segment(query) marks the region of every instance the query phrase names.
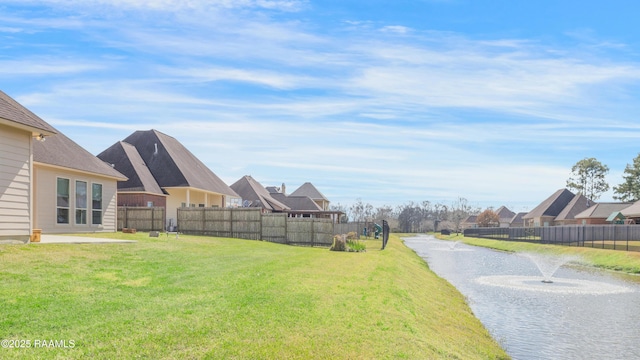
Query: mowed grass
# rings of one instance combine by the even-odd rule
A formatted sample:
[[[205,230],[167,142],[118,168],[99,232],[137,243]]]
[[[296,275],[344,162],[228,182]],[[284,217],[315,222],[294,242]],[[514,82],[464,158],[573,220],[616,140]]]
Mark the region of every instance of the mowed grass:
[[[505,251],[516,252],[540,252],[559,255],[574,255],[578,256],[578,262],[584,265],[634,274],[640,274],[640,252],[619,250],[615,250],[587,247],[582,247],[532,243],[512,241],[475,238],[452,234],[449,236],[435,235],[440,239],[456,241],[461,241],[470,245],[481,246]]]
[[[0,247],[0,304],[0,339],[31,340],[32,348],[0,348],[0,358],[88,358],[109,359],[132,358],[169,359],[495,359],[508,357],[471,312],[461,294],[447,282],[433,274],[419,257],[393,235],[386,250],[379,252],[380,241],[369,241],[367,253],[340,253],[318,248],[297,247],[245,240],[188,236],[151,238],[144,234],[111,234],[113,238],[139,240],[134,244],[37,244]],[[74,341],[74,348],[33,348],[35,339]]]

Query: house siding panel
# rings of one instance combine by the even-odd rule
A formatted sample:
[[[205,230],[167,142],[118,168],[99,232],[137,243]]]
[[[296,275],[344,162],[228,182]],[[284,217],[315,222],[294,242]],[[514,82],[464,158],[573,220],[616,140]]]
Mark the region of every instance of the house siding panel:
[[[117,182],[111,179],[68,170],[50,167],[37,163],[34,170],[35,192],[35,212],[34,221],[35,227],[42,229],[43,233],[72,233],[95,232],[115,232],[117,221]],[[91,225],[91,203],[89,199],[87,224],[75,224],[75,191],[76,181],[82,181],[88,183],[88,197],[91,198],[91,184],[102,184],[102,225]],[[56,213],[56,205],[57,197],[56,190],[57,178],[69,179],[70,188],[69,211],[70,215],[69,224],[57,224]]]
[[[28,241],[31,233],[31,193],[30,189],[31,173],[31,133],[0,124],[0,239],[6,239]]]

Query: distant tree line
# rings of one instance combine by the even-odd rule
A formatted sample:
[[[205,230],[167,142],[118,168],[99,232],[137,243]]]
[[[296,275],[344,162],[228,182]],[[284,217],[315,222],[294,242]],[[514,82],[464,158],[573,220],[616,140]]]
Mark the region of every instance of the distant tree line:
[[[471,206],[465,198],[460,197],[455,201],[449,204],[433,203],[429,201],[415,202],[409,202],[394,208],[388,205],[376,207],[359,199],[348,208],[339,204],[332,206],[332,210],[343,211],[342,222],[380,222],[387,219],[391,228],[395,231],[411,233],[419,232],[436,231],[447,229],[457,231],[461,230],[461,223],[470,215],[476,215],[480,212],[480,208]]]

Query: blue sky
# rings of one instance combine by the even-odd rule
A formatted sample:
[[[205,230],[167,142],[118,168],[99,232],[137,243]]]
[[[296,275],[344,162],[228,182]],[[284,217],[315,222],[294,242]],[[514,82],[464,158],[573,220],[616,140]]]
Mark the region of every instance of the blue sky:
[[[640,153],[640,34],[634,18],[640,7],[635,1],[565,1],[397,0],[393,1],[203,0],[0,0],[0,88],[95,155],[136,130],[156,129],[177,138],[229,185],[248,173],[265,186],[285,184],[291,190],[309,180],[335,204],[349,205],[358,198],[378,206],[426,200],[447,204],[462,196],[479,208],[505,205],[515,211],[527,211],[565,184],[573,164],[586,157],[594,157],[610,167],[609,185],[619,185],[625,165]],[[601,200],[612,200],[610,191]]]

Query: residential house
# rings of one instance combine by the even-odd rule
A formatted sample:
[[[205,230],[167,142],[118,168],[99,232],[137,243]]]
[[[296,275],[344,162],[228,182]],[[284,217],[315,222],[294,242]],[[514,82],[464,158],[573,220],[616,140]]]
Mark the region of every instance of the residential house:
[[[273,198],[269,191],[252,177],[247,174],[230,186],[242,199],[242,207],[257,207],[262,208],[263,212],[284,212],[290,210],[289,207],[280,201]]]
[[[281,188],[273,187],[266,187],[272,197],[288,206],[291,209],[287,210],[290,217],[300,217],[323,218],[331,219],[335,223],[339,222],[343,212],[329,209],[329,200],[314,187],[311,183],[307,182],[300,187],[295,191],[289,195],[286,194],[286,185],[283,183]]]
[[[571,200],[565,207],[556,217],[554,220],[554,225],[574,225],[578,223],[575,217],[576,215],[589,208],[593,203],[593,202],[581,194],[576,194]]]
[[[502,206],[496,210],[495,211],[499,218],[499,227],[509,227],[511,222],[511,221],[515,215],[515,213],[504,206]]]
[[[525,222],[523,218],[527,213],[528,212],[520,212],[516,214],[515,214],[513,218],[510,220],[509,227],[523,227],[525,226]]]
[[[43,120],[0,90],[0,241],[10,241],[29,242],[34,227],[33,216],[34,207],[33,200],[34,187],[33,176],[33,144],[37,139],[42,140],[57,133],[55,129]]]
[[[58,134],[47,138],[45,142],[33,142],[34,176],[34,226],[44,233],[113,232],[117,231],[117,185],[119,181],[127,181],[126,177],[106,163],[96,157],[60,132]]]
[[[126,164],[140,162],[136,155],[132,155],[132,149],[122,143],[128,144],[134,147],[155,181],[166,197],[166,206],[167,226],[175,226],[177,222],[177,209],[183,207],[220,207],[239,206],[240,196],[226,184],[203,163],[176,139],[159,131],[153,129],[145,131],[136,131],[121,142],[116,143],[97,156],[120,170],[129,178],[144,178],[150,181],[150,177],[140,171],[141,166],[130,166]],[[126,196],[135,194],[128,185],[124,184],[117,190]],[[129,197],[125,202],[147,207],[149,200],[135,201]],[[142,189],[150,194],[160,195],[154,185]]]
[[[325,211],[329,210],[330,201],[312,184],[310,182],[306,182],[293,192],[292,191],[291,196],[306,196],[310,198],[319,206],[321,210]]]
[[[467,229],[473,228],[477,228],[478,227],[477,220],[477,215],[469,215],[468,217],[461,222],[460,226],[462,230]]]
[[[116,190],[118,181],[127,180],[124,176],[94,156],[0,90],[0,240],[15,240],[23,242],[29,241],[34,229],[40,229],[43,233],[110,232],[116,230]]]
[[[576,223],[583,225],[595,225],[610,224],[611,222],[607,220],[611,214],[619,212],[631,206],[634,203],[622,203],[606,202],[604,203],[597,203],[592,205],[592,206],[576,215],[575,214]]]
[[[636,224],[640,224],[640,201],[636,201],[630,206],[620,211],[626,217],[628,222],[632,222]]]
[[[576,196],[570,191],[566,189],[559,189],[528,213],[522,217],[526,227],[535,226],[553,226],[555,219]]]

